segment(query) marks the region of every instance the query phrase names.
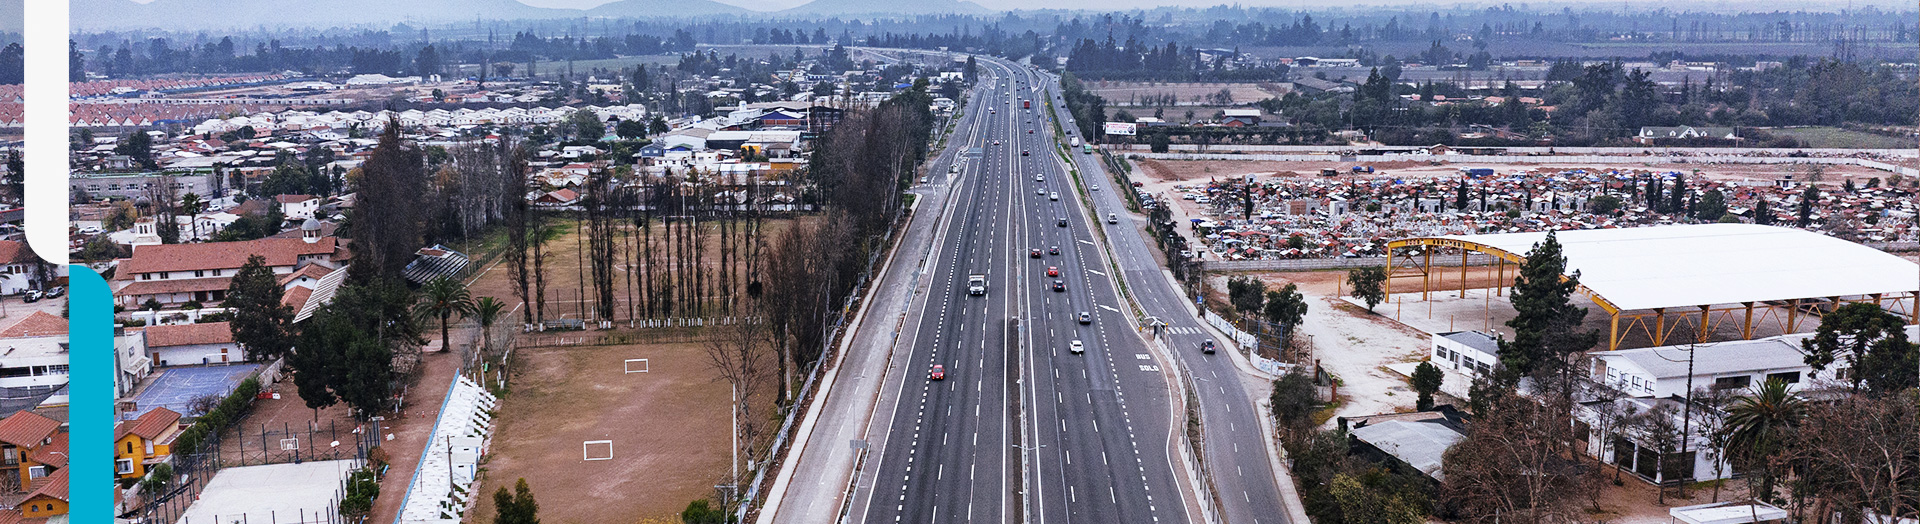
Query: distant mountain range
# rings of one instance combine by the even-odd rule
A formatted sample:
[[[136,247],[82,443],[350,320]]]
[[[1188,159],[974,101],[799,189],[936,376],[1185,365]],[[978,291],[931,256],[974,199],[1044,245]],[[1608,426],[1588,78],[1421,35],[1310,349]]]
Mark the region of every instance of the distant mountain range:
[[[171,30],[296,27],[323,27],[364,24],[382,26],[400,23],[422,24],[494,19],[554,19],[588,17],[629,18],[677,18],[719,16],[839,17],[873,15],[911,15],[947,13],[982,14],[993,11],[967,0],[817,0],[791,9],[770,13],[754,11],[709,0],[621,0],[584,10],[533,7],[516,0],[155,0],[144,4],[128,0],[70,0],[71,27],[77,31],[153,28]],[[21,0],[0,0],[0,8],[20,5]]]

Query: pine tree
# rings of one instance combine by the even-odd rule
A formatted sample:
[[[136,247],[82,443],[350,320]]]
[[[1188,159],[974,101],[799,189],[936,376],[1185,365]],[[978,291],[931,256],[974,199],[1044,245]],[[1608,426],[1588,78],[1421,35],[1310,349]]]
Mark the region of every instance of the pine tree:
[[[511,494],[504,485],[493,495],[497,513],[493,524],[539,524],[539,519],[537,515],[538,505],[531,492],[528,482],[524,477],[518,479]]]
[[[1508,387],[1516,384],[1518,379],[1538,371],[1563,371],[1567,368],[1565,356],[1586,350],[1598,342],[1598,331],[1577,332],[1588,310],[1571,304],[1571,296],[1579,288],[1579,273],[1566,273],[1567,262],[1555,233],[1550,230],[1542,242],[1534,246],[1520,266],[1512,288],[1511,301],[1517,315],[1505,324],[1514,329],[1514,338],[1510,341],[1501,341],[1498,352],[1502,366],[1501,382]]]
[[[261,255],[252,255],[231,279],[224,305],[232,310],[232,319],[229,324],[234,341],[242,345],[249,360],[270,361],[287,353],[292,347],[291,325],[294,314],[292,308],[282,304],[284,290]]]

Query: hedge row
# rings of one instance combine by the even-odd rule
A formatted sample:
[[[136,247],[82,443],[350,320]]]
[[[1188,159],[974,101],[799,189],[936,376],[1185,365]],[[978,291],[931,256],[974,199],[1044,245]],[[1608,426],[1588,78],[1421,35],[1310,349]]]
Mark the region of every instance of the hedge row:
[[[192,426],[185,430],[175,440],[172,450],[173,454],[191,454],[199,451],[199,447],[212,435],[216,435],[230,425],[238,421],[245,413],[261,390],[261,386],[257,378],[247,378],[211,411],[200,415]]]

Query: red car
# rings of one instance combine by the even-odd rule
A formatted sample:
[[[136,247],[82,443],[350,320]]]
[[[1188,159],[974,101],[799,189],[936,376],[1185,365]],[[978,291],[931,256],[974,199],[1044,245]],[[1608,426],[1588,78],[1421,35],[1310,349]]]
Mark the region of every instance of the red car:
[[[943,365],[939,365],[935,364],[932,368],[929,375],[929,379],[933,381],[939,381],[944,380],[945,373]]]
[[[1059,277],[1059,272],[1058,268],[1050,265],[1047,269],[1047,277]]]

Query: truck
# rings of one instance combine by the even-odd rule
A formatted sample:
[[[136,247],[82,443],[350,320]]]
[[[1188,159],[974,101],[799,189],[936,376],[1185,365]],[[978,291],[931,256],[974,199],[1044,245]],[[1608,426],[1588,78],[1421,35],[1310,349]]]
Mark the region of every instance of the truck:
[[[1081,142],[1080,138],[1076,136],[1076,137],[1071,138],[1070,143],[1070,147],[1076,147],[1076,148],[1081,146]]]
[[[1083,145],[1083,150],[1085,154],[1092,154],[1094,151],[1094,149],[1090,142]]]
[[[1023,109],[1030,109],[1031,107],[1031,100],[1028,100],[1022,99]]]
[[[987,286],[986,281],[986,275],[980,274],[972,274],[968,276],[968,291],[969,295],[981,296],[985,294]]]

